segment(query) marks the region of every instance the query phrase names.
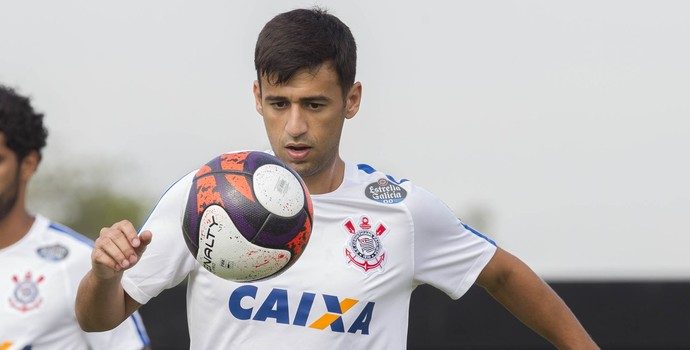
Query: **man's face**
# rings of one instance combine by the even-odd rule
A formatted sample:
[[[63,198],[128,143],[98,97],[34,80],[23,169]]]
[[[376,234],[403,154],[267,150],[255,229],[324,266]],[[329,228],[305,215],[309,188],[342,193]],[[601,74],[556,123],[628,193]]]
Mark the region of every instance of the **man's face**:
[[[12,150],[7,147],[4,134],[0,133],[0,220],[2,220],[6,217],[16,204],[18,198],[20,185],[20,178],[19,163],[16,155]]]
[[[266,77],[261,77],[261,86],[255,81],[254,88],[257,111],[262,115],[269,140],[275,155],[295,170],[308,184],[310,179],[315,179],[333,166],[338,159],[339,143],[344,121],[354,116],[358,110],[361,88],[359,83],[354,84],[347,96],[343,96],[337,75],[328,62],[316,70],[301,69],[284,85],[271,85]]]

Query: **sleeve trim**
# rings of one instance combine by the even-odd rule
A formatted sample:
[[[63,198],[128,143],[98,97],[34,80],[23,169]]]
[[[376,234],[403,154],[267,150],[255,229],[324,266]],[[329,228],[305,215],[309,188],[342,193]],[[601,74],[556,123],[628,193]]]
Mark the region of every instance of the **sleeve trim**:
[[[476,259],[468,273],[465,276],[462,281],[458,286],[449,296],[453,299],[458,299],[464,295],[470,288],[474,283],[484,268],[489,262],[494,255],[497,249],[497,247],[493,245],[487,245],[487,249],[484,251],[480,257]]]
[[[126,276],[123,276],[122,281],[121,279],[121,284],[124,290],[129,296],[140,304],[145,304],[154,297],[150,296],[142,290],[133,282]]]

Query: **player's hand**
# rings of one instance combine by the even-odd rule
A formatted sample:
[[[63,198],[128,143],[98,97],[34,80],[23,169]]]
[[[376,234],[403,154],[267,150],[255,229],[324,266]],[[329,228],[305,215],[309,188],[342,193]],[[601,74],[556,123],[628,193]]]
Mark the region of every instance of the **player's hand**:
[[[99,237],[96,239],[94,248],[91,255],[92,263],[92,271],[98,278],[105,279],[109,279],[121,275],[123,271],[135,265],[152,239],[152,235],[150,231],[144,231],[139,235],[130,221],[123,220],[111,226],[101,229]]]

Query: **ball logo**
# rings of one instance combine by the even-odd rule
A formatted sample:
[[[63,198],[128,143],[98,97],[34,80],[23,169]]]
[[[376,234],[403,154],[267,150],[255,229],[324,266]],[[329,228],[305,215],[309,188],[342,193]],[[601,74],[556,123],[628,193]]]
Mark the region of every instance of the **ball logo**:
[[[9,299],[10,306],[22,312],[27,312],[40,306],[42,302],[42,298],[40,296],[38,287],[44,280],[44,276],[39,276],[34,282],[31,272],[26,272],[22,280],[16,275],[12,275],[12,280],[15,284],[15,289]]]
[[[368,198],[383,204],[393,204],[401,202],[407,197],[407,191],[403,188],[385,178],[381,178],[376,182],[372,183],[367,186],[365,190],[365,196]]]
[[[237,228],[223,208],[217,205],[211,205],[204,212],[201,218],[199,241],[199,246],[196,258],[208,271],[223,278],[238,281],[256,280],[258,276],[266,276],[278,271],[287,264],[291,256],[289,251],[258,246],[247,240]],[[218,251],[225,253],[220,255]]]
[[[383,264],[386,257],[380,237],[386,233],[388,229],[384,224],[379,221],[373,229],[368,216],[361,216],[357,229],[353,220],[349,218],[344,222],[343,226],[349,235],[344,253],[348,264],[362,270],[366,273],[376,269],[383,270]]]

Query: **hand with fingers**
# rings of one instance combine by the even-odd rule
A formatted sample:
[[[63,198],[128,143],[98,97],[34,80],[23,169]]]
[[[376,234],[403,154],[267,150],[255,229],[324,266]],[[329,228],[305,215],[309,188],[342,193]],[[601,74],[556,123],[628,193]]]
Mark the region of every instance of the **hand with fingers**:
[[[96,239],[94,248],[91,255],[93,272],[99,279],[109,279],[121,275],[123,271],[135,265],[152,239],[152,235],[150,231],[144,231],[138,234],[132,223],[126,220],[123,220],[108,227],[101,229],[99,237]]]

